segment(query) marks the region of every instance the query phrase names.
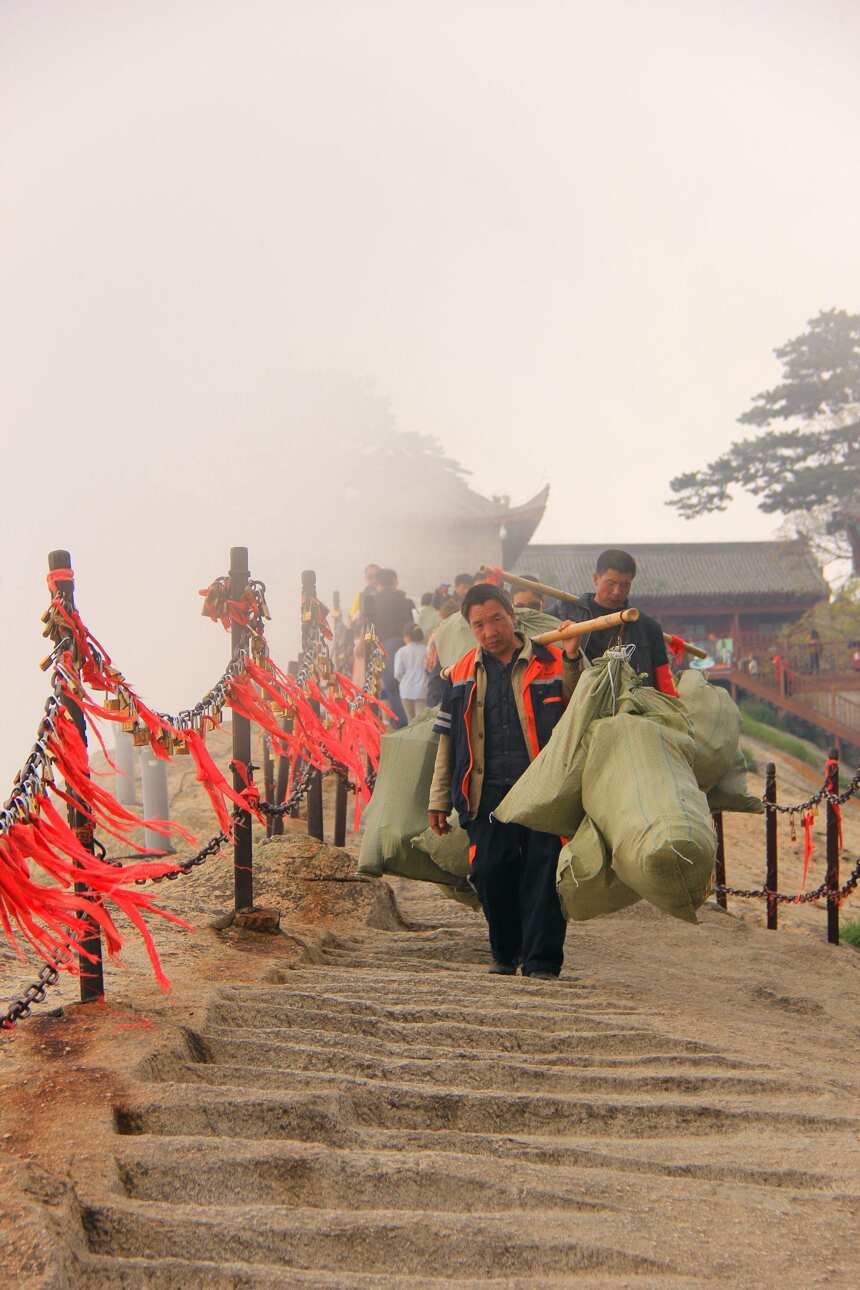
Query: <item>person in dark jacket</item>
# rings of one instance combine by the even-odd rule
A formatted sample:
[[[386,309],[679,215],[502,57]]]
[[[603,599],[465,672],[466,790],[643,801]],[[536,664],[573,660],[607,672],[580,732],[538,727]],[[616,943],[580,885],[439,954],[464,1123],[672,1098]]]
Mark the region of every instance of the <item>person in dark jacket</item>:
[[[402,645],[405,633],[414,625],[414,603],[398,588],[396,571],[384,567],[377,572],[375,590],[366,597],[366,613],[386,651],[385,666],[382,675],[382,697],[395,714],[394,728],[401,728],[409,722],[399,694],[399,688],[394,675],[394,656]]]
[[[662,628],[656,620],[641,612],[638,621],[624,624],[622,628],[593,632],[581,639],[583,653],[592,661],[602,656],[608,648],[617,644],[633,646],[630,661],[634,671],[645,676],[648,684],[668,695],[676,695]],[[567,601],[560,602],[561,612],[574,621],[583,621],[627,608],[632,585],[637,571],[635,560],[629,553],[619,549],[608,549],[599,556],[593,578],[594,590],[581,597],[582,605]]]
[[[430,827],[439,835],[449,832],[448,816],[453,806],[470,838],[470,881],[478,895],[487,920],[495,973],[513,975],[521,962],[523,975],[554,980],[562,968],[565,925],[556,890],[556,869],[561,843],[559,837],[495,820],[492,813],[549,738],[578,679],[581,665],[577,640],[566,642],[563,651],[536,643],[516,631],[513,606],[502,588],[485,583],[474,585],[465,596],[461,610],[478,644],[450,669],[434,728],[440,736],[428,808]]]

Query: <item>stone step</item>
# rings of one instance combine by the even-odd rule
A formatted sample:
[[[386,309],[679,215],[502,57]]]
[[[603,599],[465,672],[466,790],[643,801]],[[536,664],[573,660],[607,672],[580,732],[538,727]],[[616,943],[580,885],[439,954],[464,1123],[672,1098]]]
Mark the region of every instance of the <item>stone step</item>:
[[[290,1008],[287,1004],[261,1005],[250,1001],[246,1004],[225,1003],[209,1011],[207,1025],[211,1028],[230,1028],[234,1027],[303,1029],[312,1021],[314,1030],[356,1035],[398,1043],[416,1042],[433,1045],[470,1047],[536,1054],[558,1051],[577,1033],[590,1036],[603,1032],[626,1033],[632,1036],[652,1035],[653,1031],[631,1024],[627,1030],[623,1019],[602,1020],[598,1015],[570,1015],[558,1019],[557,1027],[550,1030],[513,1029],[503,1026],[483,1026],[453,1021],[399,1022],[323,1010],[309,1016],[307,1010]]]
[[[187,1031],[191,1053],[204,1055],[206,1045],[213,1045],[223,1040],[252,1045],[256,1043],[284,1048],[308,1047],[323,1051],[335,1051],[394,1058],[405,1057],[428,1061],[451,1059],[479,1064],[489,1061],[512,1061],[522,1053],[511,1045],[505,1049],[494,1044],[490,1036],[483,1045],[459,1045],[455,1034],[447,1043],[418,1043],[410,1030],[393,1039],[346,1032],[316,1030],[309,1027],[235,1026],[203,1032]],[[529,1051],[527,1057],[529,1066],[566,1066],[580,1061],[607,1058],[633,1060],[641,1056],[684,1058],[719,1059],[720,1055],[703,1043],[675,1038],[645,1029],[637,1030],[584,1031],[554,1036],[545,1040],[541,1052]]]
[[[606,1209],[627,1201],[630,1174],[649,1175],[649,1191],[661,1186],[681,1187],[686,1197],[692,1184],[731,1183],[747,1187],[823,1193],[855,1205],[860,1187],[860,1169],[842,1179],[843,1192],[834,1191],[834,1175],[801,1167],[811,1144],[808,1139],[796,1139],[789,1154],[783,1139],[777,1147],[761,1133],[731,1140],[732,1150],[715,1157],[711,1140],[624,1142],[547,1146],[513,1138],[476,1138],[486,1150],[468,1155],[458,1151],[456,1134],[411,1133],[385,1149],[385,1135],[376,1134],[380,1148],[345,1150],[291,1141],[220,1138],[135,1136],[118,1139],[116,1159],[118,1176],[129,1197],[165,1201],[173,1197],[200,1204],[221,1202],[229,1197],[238,1201],[327,1207],[348,1181],[348,1208],[385,1208],[377,1184],[364,1187],[363,1170],[389,1181],[395,1179],[405,1207],[463,1212],[537,1208]],[[468,1181],[468,1187],[439,1185],[448,1178]],[[504,1160],[501,1172],[493,1158]]]
[[[452,1022],[484,1027],[508,1026],[521,1030],[551,1030],[570,1017],[618,1018],[652,1016],[654,1014],[613,1000],[591,996],[574,1002],[565,1000],[551,1008],[537,1005],[530,999],[499,1000],[490,1006],[471,1000],[456,1006],[429,998],[427,1002],[387,1000],[383,1003],[355,998],[342,998],[323,989],[317,993],[259,987],[247,990],[225,989],[218,992],[210,1008],[210,1015],[216,1016],[225,1005],[253,1006],[277,1009],[287,1006],[291,1012],[308,1011],[315,1015],[344,1015],[354,1018],[378,1019],[398,1023]]]
[[[508,1134],[547,1136],[604,1135],[637,1138],[660,1137],[682,1132],[694,1137],[742,1132],[753,1126],[766,1127],[771,1134],[851,1132],[853,1120],[801,1111],[761,1107],[756,1101],[733,1098],[730,1106],[654,1098],[643,1102],[632,1097],[588,1098],[447,1090],[367,1083],[344,1092],[276,1093],[164,1084],[158,1095],[115,1110],[117,1127],[123,1133],[218,1135],[248,1138],[272,1137],[327,1142],[333,1145],[353,1145],[357,1129],[459,1131],[473,1136]]]
[[[578,1078],[579,1071],[617,1071],[623,1074],[670,1072],[689,1073],[720,1071],[756,1072],[762,1070],[747,1062],[717,1054],[664,1053],[646,1052],[640,1055],[613,1056],[572,1052],[566,1058],[514,1061],[509,1054],[496,1054],[478,1062],[475,1053],[419,1058],[383,1054],[365,1055],[363,1046],[356,1043],[353,1049],[310,1046],[264,1041],[251,1037],[244,1041],[219,1034],[196,1035],[191,1051],[201,1062],[236,1063],[245,1061],[273,1066],[289,1064],[290,1068],[359,1074],[371,1078],[401,1082],[461,1083],[466,1087],[486,1087],[488,1080],[508,1088],[551,1089]],[[152,1058],[155,1074],[158,1058]],[[171,1060],[182,1060],[171,1053]]]
[[[465,1213],[486,1213],[498,1211],[565,1210],[597,1211],[607,1208],[590,1195],[587,1182],[535,1164],[509,1162],[502,1173],[494,1176],[480,1159],[452,1153],[336,1150],[313,1144],[274,1141],[265,1143],[188,1138],[170,1140],[168,1151],[164,1139],[123,1139],[117,1158],[118,1173],[126,1194],[133,1199],[190,1203],[205,1205],[233,1202],[311,1208],[363,1210],[394,1209]]]
[[[342,1271],[422,1276],[442,1263],[450,1276],[497,1277],[530,1275],[538,1285],[546,1275],[592,1272],[650,1274],[674,1271],[664,1262],[631,1249],[630,1233],[622,1243],[598,1215],[588,1215],[588,1240],[575,1213],[542,1216],[532,1213],[525,1228],[516,1214],[501,1216],[378,1211],[366,1212],[298,1209],[254,1205],[202,1206],[125,1200],[83,1203],[82,1219],[90,1251],[127,1258],[161,1258],[267,1264],[313,1271]]]
[[[157,1079],[178,1084],[199,1084],[212,1087],[304,1092],[318,1090],[350,1091],[381,1083],[397,1086],[432,1083],[435,1088],[448,1092],[542,1092],[568,1094],[659,1093],[714,1098],[740,1093],[761,1097],[790,1092],[800,1095],[808,1092],[798,1083],[774,1078],[715,1073],[670,1073],[652,1074],[566,1072],[562,1069],[534,1072],[527,1066],[509,1066],[498,1072],[493,1066],[474,1066],[471,1072],[479,1078],[470,1088],[454,1073],[426,1063],[419,1080],[401,1070],[399,1082],[391,1075],[384,1081],[371,1062],[365,1072],[296,1069],[290,1064],[282,1066],[256,1064],[257,1054],[247,1052],[242,1063],[205,1063],[164,1059]],[[290,1052],[287,1048],[283,1060],[290,1063]]]
[[[414,1275],[382,1274],[336,1271],[307,1271],[292,1267],[230,1262],[217,1263],[176,1258],[116,1258],[90,1254],[79,1260],[77,1272],[80,1287],[94,1286],[99,1290],[584,1290],[654,1290],[655,1279],[661,1290],[702,1290],[702,1279],[677,1276],[650,1267],[644,1274],[626,1272],[618,1276],[602,1274],[589,1269],[567,1275],[541,1275],[539,1288],[532,1276],[468,1277],[435,1277],[423,1271],[419,1282]]]

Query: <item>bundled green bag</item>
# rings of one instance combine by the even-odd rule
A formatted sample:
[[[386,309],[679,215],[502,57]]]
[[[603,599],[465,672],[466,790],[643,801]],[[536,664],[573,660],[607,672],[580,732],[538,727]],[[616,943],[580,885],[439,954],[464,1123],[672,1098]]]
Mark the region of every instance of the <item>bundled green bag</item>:
[[[441,836],[428,827],[419,835],[411,840],[413,846],[426,853],[437,866],[456,877],[465,878],[469,872],[469,841],[467,833],[459,824],[456,817],[449,818],[450,832]]]
[[[458,612],[440,623],[436,630],[435,643],[442,668],[450,668],[466,653],[476,645],[472,631],[460,612]],[[525,609],[516,609],[515,614],[517,630],[530,638],[555,629],[559,626],[559,619],[537,610]]]
[[[605,843],[593,821],[586,817],[580,825],[574,837],[561,849],[557,869],[557,889],[564,917],[569,921],[583,921],[611,914],[638,902],[642,898],[618,878],[611,866]]]
[[[365,831],[359,855],[358,872],[372,877],[387,873],[448,886],[461,884],[462,879],[436,864],[427,852],[413,845],[411,839],[424,831],[427,825],[427,807],[439,736],[432,731],[438,709],[434,708],[424,712],[405,728],[382,736],[380,764],[373,795],[364,816]]]
[[[697,922],[695,910],[704,902],[710,887],[717,843],[706,797],[697,786],[692,767],[695,752],[692,738],[654,722],[624,713],[596,722],[591,733],[582,780],[582,805],[611,850],[613,871],[625,885],[663,911],[685,921]]]
[[[740,712],[727,691],[709,682],[704,672],[688,669],[681,673],[677,686],[681,698],[692,721],[695,750],[693,769],[699,786],[706,791],[718,784],[736,765],[740,727]]]
[[[582,801],[582,777],[592,724],[621,710],[640,713],[685,732],[689,731],[689,722],[679,701],[642,684],[628,663],[618,653],[609,653],[590,664],[584,659],[584,669],[566,710],[556,726],[548,742],[493,813],[502,823],[515,822],[540,831],[570,837],[576,833],[584,816]]]
[[[713,788],[708,791],[707,796],[709,806],[712,811],[725,811],[743,813],[763,813],[765,809],[762,799],[748,793],[746,762],[743,753],[739,748],[732,767]]]

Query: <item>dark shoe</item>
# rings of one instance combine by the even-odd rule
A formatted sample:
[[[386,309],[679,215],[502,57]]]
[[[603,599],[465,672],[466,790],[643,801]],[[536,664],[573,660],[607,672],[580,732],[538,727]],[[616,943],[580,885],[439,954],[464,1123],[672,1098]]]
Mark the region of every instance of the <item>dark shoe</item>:
[[[517,967],[515,964],[497,963],[492,965],[488,971],[493,974],[508,976],[516,975]]]
[[[559,974],[546,971],[533,971],[528,973],[524,973],[524,975],[533,980],[550,980],[554,981],[558,979]]]

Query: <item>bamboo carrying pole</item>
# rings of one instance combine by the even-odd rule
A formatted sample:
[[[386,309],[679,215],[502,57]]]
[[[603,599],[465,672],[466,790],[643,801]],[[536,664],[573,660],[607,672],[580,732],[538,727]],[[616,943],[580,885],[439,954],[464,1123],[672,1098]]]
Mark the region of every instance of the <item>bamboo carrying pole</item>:
[[[577,605],[586,609],[586,603],[579,597],[563,590],[535,580],[522,578],[505,570],[482,564],[480,572],[491,577],[500,577],[511,586],[524,590],[536,591],[543,595],[548,595]],[[689,642],[683,641],[683,648],[684,652],[694,657],[704,659],[708,657],[707,652]],[[668,643],[674,639],[670,634],[664,633],[664,638]]]
[[[549,631],[533,638],[537,643],[546,645],[568,640],[597,631],[605,630],[620,626],[628,622],[636,622],[640,616],[639,609],[631,608],[614,613],[610,613],[593,619],[580,622],[572,623],[565,628]]]

